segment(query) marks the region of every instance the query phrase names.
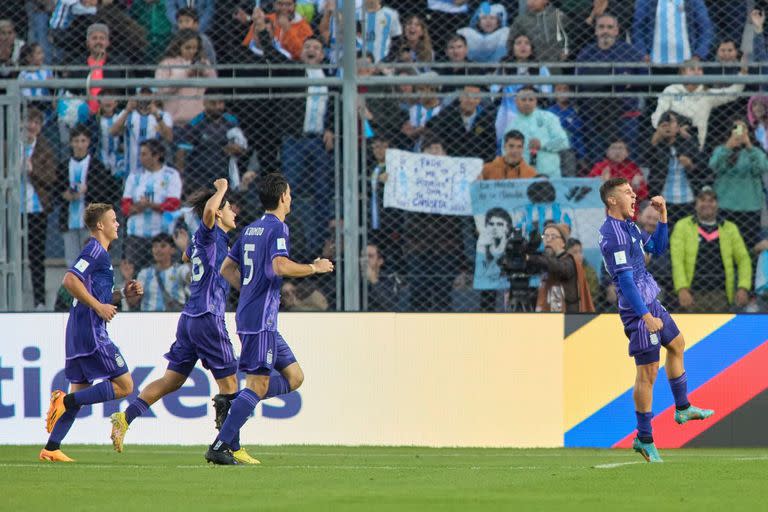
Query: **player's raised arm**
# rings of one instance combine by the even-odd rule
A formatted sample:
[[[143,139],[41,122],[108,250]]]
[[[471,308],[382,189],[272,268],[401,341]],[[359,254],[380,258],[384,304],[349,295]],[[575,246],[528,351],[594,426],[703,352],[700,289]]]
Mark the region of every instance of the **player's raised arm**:
[[[228,182],[226,178],[218,178],[213,184],[216,191],[207,201],[204,207],[202,221],[209,229],[212,229],[216,221],[216,212],[220,209],[225,194],[228,188]]]
[[[87,289],[81,280],[73,272],[66,272],[63,282],[63,285],[72,296],[79,302],[89,307],[95,311],[99,317],[108,322],[116,315],[117,309],[115,305],[111,304],[104,304],[98,301]]]
[[[646,249],[652,254],[661,255],[665,253],[669,246],[669,234],[667,220],[667,211],[665,199],[661,196],[656,196],[651,199],[651,206],[660,213],[660,220],[646,245]]]
[[[308,264],[303,264],[295,262],[284,256],[276,256],[272,261],[272,267],[275,274],[282,277],[292,277],[296,278],[305,277],[316,274],[322,274],[334,271],[334,265],[330,260],[323,258],[319,258]]]

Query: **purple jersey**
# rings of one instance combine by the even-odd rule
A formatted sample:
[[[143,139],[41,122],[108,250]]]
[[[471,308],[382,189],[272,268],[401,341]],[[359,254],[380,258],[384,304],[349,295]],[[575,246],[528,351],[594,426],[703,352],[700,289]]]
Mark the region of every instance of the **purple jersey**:
[[[209,313],[219,316],[224,316],[226,299],[229,289],[229,283],[219,274],[219,270],[228,250],[228,238],[226,233],[219,227],[215,225],[210,230],[202,222],[193,237],[192,242],[187,249],[187,254],[192,264],[192,274],[190,286],[190,296],[181,314],[194,317]]]
[[[647,305],[653,303],[660,291],[659,286],[649,272],[647,272],[644,257],[646,249],[652,249],[648,252],[660,253],[654,245],[650,235],[640,230],[634,222],[619,220],[609,216],[599,230],[600,235],[599,243],[605,266],[617,289],[619,310],[631,310],[632,306],[622,293],[618,281],[618,275],[622,272],[630,270],[633,272],[633,277],[643,302]],[[663,251],[663,246],[657,248]]]
[[[102,345],[112,343],[107,333],[105,321],[100,318],[94,310],[84,304],[80,303],[75,299],[71,307],[66,329],[66,360],[92,354]],[[81,280],[88,291],[96,300],[104,304],[112,303],[113,280],[113,269],[109,254],[95,238],[90,238],[69,271]]]
[[[278,256],[289,257],[289,233],[287,225],[271,214],[265,214],[258,220],[248,225],[227,256],[239,265],[241,276],[241,288],[236,317],[237,329],[238,334],[254,334],[263,331],[276,331],[282,278],[274,273],[271,261]]]

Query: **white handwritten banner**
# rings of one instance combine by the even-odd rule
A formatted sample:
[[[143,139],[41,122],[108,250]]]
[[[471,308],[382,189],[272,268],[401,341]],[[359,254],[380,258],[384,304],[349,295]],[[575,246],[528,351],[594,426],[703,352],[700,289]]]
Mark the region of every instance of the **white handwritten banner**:
[[[442,156],[388,149],[386,153],[386,167],[388,178],[384,190],[384,208],[391,207],[414,212],[433,213],[451,215],[472,215],[470,185],[481,172],[483,161],[477,158],[461,158]]]

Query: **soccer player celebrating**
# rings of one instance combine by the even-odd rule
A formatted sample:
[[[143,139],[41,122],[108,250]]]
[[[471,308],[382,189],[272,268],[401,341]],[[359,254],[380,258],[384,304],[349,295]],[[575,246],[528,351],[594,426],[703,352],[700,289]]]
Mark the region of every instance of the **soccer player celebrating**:
[[[698,408],[690,404],[687,397],[687,376],[683,365],[684,339],[670,315],[656,298],[660,290],[654,279],[646,270],[644,255],[646,251],[652,254],[662,255],[668,246],[667,210],[663,196],[654,196],[650,203],[662,216],[652,236],[641,230],[631,221],[635,211],[636,195],[625,178],[613,178],[605,182],[600,189],[601,198],[607,208],[608,217],[600,229],[600,248],[606,267],[617,289],[619,298],[619,313],[629,340],[629,355],[635,359],[637,369],[633,395],[637,421],[637,435],[633,443],[633,449],[638,452],[649,462],[663,462],[653,441],[651,426],[653,387],[658,372],[661,346],[666,348],[666,371],[676,407],[675,420],[678,424],[709,418],[715,411]]]
[[[118,224],[112,204],[92,203],[85,208],[84,221],[92,236],[64,278],[63,285],[74,298],[66,328],[66,352],[65,377],[71,384],[72,391],[68,394],[56,389],[52,394],[46,420],[46,430],[51,436],[39,455],[39,460],[55,462],[74,462],[60,450],[61,443],[73,424],[77,414],[83,405],[95,404],[125,397],[133,392],[133,382],[126,363],[119,350],[110,339],[106,329],[106,323],[112,320],[117,312],[116,304],[120,302],[122,296],[134,296],[143,294],[142,285],[136,281],[128,282],[122,292],[113,292],[114,278],[110,257],[107,251],[110,243],[118,238]],[[106,379],[93,387],[92,382],[99,379]]]
[[[290,244],[288,227],[284,222],[291,209],[291,189],[285,178],[279,174],[268,174],[259,189],[259,195],[266,212],[261,218],[247,226],[230,251],[221,268],[221,274],[232,286],[241,289],[236,317],[237,328],[242,344],[239,367],[246,375],[246,386],[231,403],[231,407],[218,435],[205,454],[207,462],[225,465],[238,464],[233,454],[240,430],[260,400],[286,393],[298,387],[303,381],[303,373],[288,344],[277,331],[277,318],[282,277],[301,277],[334,271],[333,263],[327,259],[317,259],[311,264],[299,264],[289,259]],[[279,374],[269,375],[276,369]]]
[[[191,293],[178,322],[176,338],[165,358],[169,361],[165,374],[145,387],[136,399],[131,402],[125,412],[117,412],[111,416],[113,448],[118,452],[122,452],[124,438],[129,426],[135,418],[147,412],[152,405],[164,396],[177,390],[184,384],[198,360],[202,360],[203,366],[211,371],[219,387],[220,397],[234,396],[237,390],[237,363],[225,324],[225,305],[230,285],[217,273],[228,251],[228,232],[235,228],[236,215],[225,198],[228,186],[227,178],[220,178],[213,183],[215,191],[203,190],[193,195],[189,200],[201,222],[182,260],[192,262]],[[233,455],[238,462],[246,464],[259,464],[258,460],[250,456],[245,449],[238,446],[235,439]],[[217,413],[217,429],[224,419]]]

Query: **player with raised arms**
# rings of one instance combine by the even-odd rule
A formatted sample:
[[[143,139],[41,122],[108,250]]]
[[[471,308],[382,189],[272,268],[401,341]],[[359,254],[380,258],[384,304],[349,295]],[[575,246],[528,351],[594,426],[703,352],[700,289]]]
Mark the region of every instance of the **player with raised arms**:
[[[84,211],[84,222],[91,235],[79,256],[64,277],[63,285],[74,298],[70,311],[66,328],[66,352],[65,377],[71,384],[71,393],[58,390],[52,392],[46,419],[46,430],[50,435],[46,445],[39,454],[39,460],[54,462],[74,462],[60,448],[61,443],[73,424],[81,406],[100,403],[122,398],[133,392],[133,381],[127,365],[118,348],[108,336],[106,324],[113,319],[117,312],[116,306],[124,296],[135,296],[143,294],[142,284],[134,280],[128,282],[122,291],[113,291],[114,281],[113,269],[108,250],[110,243],[118,238],[118,224],[113,205],[102,203],[91,203]],[[93,381],[105,379],[93,386]]]
[[[125,410],[111,415],[112,427],[111,437],[115,451],[122,452],[126,432],[135,418],[147,412],[152,405],[163,397],[177,390],[185,383],[198,360],[213,374],[219,389],[219,397],[234,397],[238,387],[237,375],[237,362],[225,323],[225,307],[230,285],[217,272],[228,252],[228,232],[235,228],[236,215],[225,197],[228,187],[227,179],[219,178],[213,184],[215,190],[200,190],[188,199],[196,215],[201,219],[201,223],[183,257],[183,261],[192,263],[192,274],[190,286],[190,296],[179,318],[175,340],[164,357],[169,361],[164,376],[147,385]],[[233,455],[240,464],[259,464],[258,460],[252,457],[234,440]],[[217,414],[217,429],[224,419]]]
[[[237,329],[242,345],[239,369],[246,374],[246,386],[231,403],[231,407],[218,435],[205,454],[206,461],[223,465],[238,464],[232,453],[241,428],[261,400],[286,393],[295,389],[303,382],[303,373],[290,347],[277,330],[277,318],[280,301],[282,277],[302,277],[334,271],[333,263],[327,259],[317,259],[311,264],[300,264],[289,259],[290,244],[288,228],[284,221],[291,210],[291,188],[282,175],[274,173],[266,176],[259,189],[259,195],[266,212],[261,218],[248,225],[230,251],[221,268],[221,275],[233,286],[240,289],[236,318]]]
[[[653,416],[652,409],[653,387],[658,373],[661,347],[666,349],[665,367],[676,408],[674,418],[679,425],[691,420],[701,420],[710,417],[715,411],[693,407],[687,399],[687,375],[684,368],[684,339],[671,316],[656,298],[661,290],[645,266],[645,253],[660,255],[668,248],[667,204],[662,196],[654,196],[650,203],[662,216],[652,236],[640,230],[632,220],[635,210],[636,195],[625,178],[615,178],[604,182],[600,189],[601,198],[607,209],[607,217],[600,229],[600,248],[606,267],[617,289],[619,312],[629,343],[629,355],[635,359],[636,373],[633,396],[636,410],[637,436],[633,442],[633,449],[638,452],[649,462],[663,462],[653,441],[651,422]]]

